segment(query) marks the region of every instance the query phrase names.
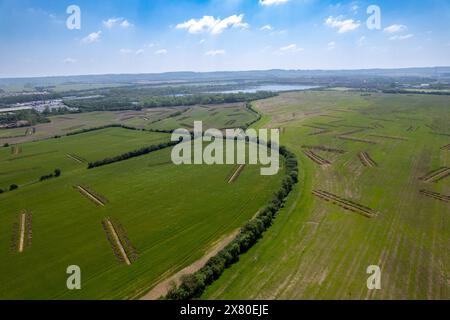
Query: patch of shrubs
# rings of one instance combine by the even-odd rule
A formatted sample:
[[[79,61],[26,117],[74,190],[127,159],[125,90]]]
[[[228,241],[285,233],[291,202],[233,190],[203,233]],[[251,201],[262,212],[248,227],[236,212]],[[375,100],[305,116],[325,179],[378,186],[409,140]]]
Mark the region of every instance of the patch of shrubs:
[[[295,185],[298,181],[298,164],[295,155],[284,147],[280,147],[280,154],[284,157],[286,165],[286,174],[283,180],[280,188],[274,195],[270,203],[252,220],[245,225],[235,239],[216,255],[210,259],[200,270],[192,274],[183,276],[181,280],[181,284],[177,287],[175,285],[170,289],[165,298],[171,300],[186,300],[200,297],[207,286],[220,277],[224,270],[228,268],[239,260],[239,256],[249,250],[262,236],[265,231],[271,226],[279,211],[283,207],[287,197]]]
[[[18,185],[14,184],[11,184],[9,190],[12,191],[13,191],[19,188]]]
[[[55,168],[54,173],[53,173],[46,175],[40,177],[40,181],[43,181],[48,180],[54,178],[60,177],[61,175],[61,171],[60,169],[56,169]]]
[[[162,143],[161,144],[148,147],[144,147],[140,149],[122,154],[111,158],[107,158],[94,162],[90,162],[88,165],[88,169],[90,169],[102,166],[121,161],[151,153],[165,148],[173,146],[179,143],[179,141],[170,142]]]

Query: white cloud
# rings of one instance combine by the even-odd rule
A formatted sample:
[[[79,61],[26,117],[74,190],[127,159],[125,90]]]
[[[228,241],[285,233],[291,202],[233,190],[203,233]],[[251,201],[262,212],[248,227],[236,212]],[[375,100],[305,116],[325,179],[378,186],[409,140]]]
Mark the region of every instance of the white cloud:
[[[205,39],[201,39],[199,42],[199,44],[202,44],[206,42],[206,40]]]
[[[244,15],[243,14],[239,15],[233,15],[228,17],[224,19],[217,18],[217,19],[212,16],[203,16],[203,18],[197,20],[195,19],[191,19],[187,21],[176,26],[177,29],[187,29],[189,33],[193,34],[202,33],[208,32],[212,34],[220,34],[225,30],[229,28],[248,28],[249,25],[243,21]]]
[[[355,14],[357,14],[359,9],[359,6],[355,4],[353,6],[352,4],[351,11]]]
[[[344,33],[349,32],[355,30],[360,27],[361,23],[352,19],[348,19],[344,20],[345,19],[341,16],[335,17],[329,16],[325,21],[325,25],[329,26],[330,27],[338,29],[339,34],[340,33]]]
[[[126,55],[132,53],[132,50],[123,48],[119,50],[120,54]]]
[[[209,56],[213,56],[224,55],[226,53],[225,50],[212,50],[205,53],[205,54]]]
[[[336,44],[333,40],[331,43],[330,41],[327,45],[327,49],[330,50],[334,50],[336,46]]]
[[[94,43],[99,41],[101,37],[102,31],[98,31],[90,34],[84,38],[82,40],[83,43],[88,44]]]
[[[274,28],[270,25],[266,25],[262,27],[259,29],[262,31],[272,31],[273,29]]]
[[[396,33],[403,32],[407,30],[407,27],[405,25],[401,25],[395,24],[385,28],[384,31],[388,33]]]
[[[135,53],[136,55],[140,55],[144,53],[144,49],[138,49]]]
[[[267,6],[278,5],[283,4],[288,2],[290,0],[260,0],[259,3],[263,6]]]
[[[103,20],[103,24],[106,28],[110,29],[117,25],[119,25],[124,28],[127,28],[133,26],[129,21],[123,18],[109,18],[108,20],[104,21]]]
[[[279,51],[287,53],[300,52],[304,50],[304,49],[297,46],[297,44],[291,44],[280,48]]]
[[[401,35],[396,35],[389,38],[389,40],[406,40],[411,38],[415,36],[412,34],[406,34],[408,35],[399,36]]]
[[[128,28],[132,26],[134,26],[127,20],[123,20],[121,24],[119,25],[124,28]]]
[[[77,60],[69,57],[63,60],[63,62],[67,64],[73,64],[77,62]]]
[[[169,52],[165,49],[161,49],[156,51],[155,50],[155,55],[164,55],[168,53]]]

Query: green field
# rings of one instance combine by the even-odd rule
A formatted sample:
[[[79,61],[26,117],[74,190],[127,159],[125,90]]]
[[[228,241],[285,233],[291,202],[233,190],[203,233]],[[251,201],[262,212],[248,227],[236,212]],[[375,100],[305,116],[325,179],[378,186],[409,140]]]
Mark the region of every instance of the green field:
[[[169,140],[169,135],[115,128],[111,128],[73,136],[21,144],[19,154],[12,154],[10,147],[1,149],[0,156],[1,168],[0,185],[19,184],[19,189],[0,194],[0,299],[122,299],[139,297],[160,281],[198,260],[212,245],[244,224],[271,198],[273,190],[277,190],[281,176],[261,177],[258,166],[247,166],[235,182],[229,184],[227,179],[235,169],[233,165],[213,166],[193,165],[174,166],[170,159],[170,148],[120,162],[89,170],[86,163],[79,163],[66,154],[88,161],[98,160],[146,146]],[[130,267],[122,263],[116,258],[102,226],[102,220],[108,217],[119,220],[139,257]],[[32,243],[19,253],[13,241],[17,241],[14,227],[24,209],[32,213]],[[82,291],[69,291],[66,287],[66,268],[70,265],[79,265],[82,271]],[[99,206],[75,189],[76,186],[87,186],[91,193],[104,201],[104,206]],[[60,177],[37,183],[38,176],[52,172],[56,168],[63,170]]]
[[[395,95],[373,94],[369,96],[346,92],[304,92],[287,94],[257,102],[256,106],[270,121],[266,126],[282,128],[281,141],[300,158],[303,178],[274,224],[261,241],[247,253],[204,293],[202,299],[450,299],[450,257],[448,251],[450,236],[450,203],[427,197],[419,192],[423,189],[449,197],[450,191],[450,177],[434,182],[426,182],[420,179],[433,170],[450,166],[450,160],[448,148],[450,132],[450,97],[423,95]],[[313,195],[313,190],[322,190],[378,211],[377,217],[370,218],[342,208]],[[379,265],[381,269],[381,290],[368,290],[366,269],[370,265]],[[320,167],[302,152],[310,150],[332,164]],[[357,155],[366,151],[375,163],[374,167],[365,167]],[[316,149],[323,147],[344,150],[343,154]]]

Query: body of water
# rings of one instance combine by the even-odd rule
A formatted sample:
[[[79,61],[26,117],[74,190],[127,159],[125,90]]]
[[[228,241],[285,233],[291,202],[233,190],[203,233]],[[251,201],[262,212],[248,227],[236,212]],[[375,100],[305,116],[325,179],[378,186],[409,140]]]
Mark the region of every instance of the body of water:
[[[253,87],[249,87],[244,89],[240,89],[224,91],[220,91],[217,93],[222,93],[226,94],[231,93],[255,93],[259,91],[266,91],[277,92],[290,91],[307,90],[311,89],[318,88],[318,86],[295,85],[279,85],[275,84],[273,85],[261,85]]]

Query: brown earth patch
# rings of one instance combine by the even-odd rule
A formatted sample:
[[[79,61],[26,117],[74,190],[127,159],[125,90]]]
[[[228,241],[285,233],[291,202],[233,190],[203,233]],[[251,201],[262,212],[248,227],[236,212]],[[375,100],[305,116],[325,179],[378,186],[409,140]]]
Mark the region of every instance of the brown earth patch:
[[[131,261],[126,251],[118,233],[116,227],[111,221],[110,218],[107,218],[102,221],[102,225],[114,253],[118,260],[128,265],[131,265]]]
[[[374,137],[386,139],[401,141],[408,141],[408,139],[407,138],[391,136],[381,135],[372,135],[374,134],[368,136]]]
[[[303,145],[301,148],[314,150],[327,152],[332,153],[342,154],[346,153],[346,151],[341,149],[337,149],[325,146],[319,145],[320,146]]]
[[[375,142],[370,140],[358,138],[351,137],[345,136],[339,135],[341,136],[336,136],[337,139],[346,140],[355,142],[359,142],[363,143],[370,144],[374,145],[378,143]]]

